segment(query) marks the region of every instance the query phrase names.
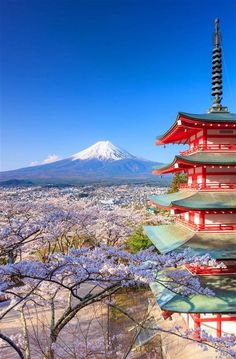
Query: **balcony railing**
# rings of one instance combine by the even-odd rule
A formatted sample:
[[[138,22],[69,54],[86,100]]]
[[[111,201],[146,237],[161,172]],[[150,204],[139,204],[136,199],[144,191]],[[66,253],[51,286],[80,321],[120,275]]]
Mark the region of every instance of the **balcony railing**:
[[[179,184],[179,189],[187,189],[204,190],[219,190],[217,189],[226,190],[232,190],[236,189],[236,183],[227,183],[209,182],[211,183],[204,184],[200,184],[192,183],[194,184],[183,183]]]
[[[186,265],[186,267],[191,273],[201,275],[207,275],[211,274],[213,275],[230,273],[235,274],[236,272],[236,266],[234,265],[230,265],[228,266],[226,261],[225,267],[219,267],[201,266],[196,266],[189,264]],[[235,318],[236,320],[236,317]]]
[[[208,144],[206,145],[200,144],[196,146],[194,146],[186,150],[179,153],[184,156],[195,152],[202,151],[222,151],[227,152],[229,151],[236,152],[236,144]]]
[[[177,217],[176,215],[176,221],[190,228],[195,230],[212,231],[225,231],[230,230],[228,231],[235,230],[236,230],[236,223],[222,224],[213,223],[209,224],[198,224],[188,221],[185,219],[179,216]]]

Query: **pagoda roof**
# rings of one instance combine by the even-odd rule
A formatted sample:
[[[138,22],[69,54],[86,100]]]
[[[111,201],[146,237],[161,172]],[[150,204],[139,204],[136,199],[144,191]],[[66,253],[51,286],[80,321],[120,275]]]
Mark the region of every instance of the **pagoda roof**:
[[[171,163],[154,167],[152,172],[155,174],[167,173],[175,171],[179,171],[184,169],[190,165],[195,164],[213,165],[217,165],[228,166],[228,165],[235,166],[236,164],[236,153],[233,152],[229,153],[223,153],[207,152],[198,152],[186,156],[180,155],[176,155]],[[178,164],[178,167],[175,166]]]
[[[220,112],[214,112],[202,114],[192,114],[183,112],[179,112],[177,118],[181,117],[181,116],[189,119],[196,120],[203,122],[229,122],[236,123],[236,114],[228,112],[222,112],[218,111]]]
[[[202,128],[202,124],[208,125],[213,124],[223,124],[236,125],[236,114],[231,113],[227,112],[222,112],[214,112],[202,114],[192,114],[183,112],[179,112],[174,123],[163,135],[157,136],[156,141],[157,144],[178,143],[186,143],[191,136],[197,132]]]
[[[156,248],[162,253],[167,253],[175,250],[175,252],[181,252],[187,248],[191,248],[192,255],[203,255],[207,252],[213,259],[236,259],[236,232],[226,233],[227,232],[218,233],[194,231],[180,224],[168,224],[170,225],[150,226],[143,226],[145,232]]]
[[[158,274],[158,282],[153,282],[150,286],[155,297],[161,309],[172,312],[189,313],[236,313],[236,275],[204,275],[198,276],[202,286],[210,289],[216,294],[211,297],[199,294],[186,296],[174,293],[173,290],[166,288],[168,282],[164,282],[165,286],[160,283],[168,278],[163,271]]]
[[[232,210],[236,209],[236,192],[209,192],[191,191],[185,190],[174,193],[159,195],[153,195],[148,197],[150,200],[152,202],[158,206],[168,208],[172,207],[177,208],[189,209],[200,210],[208,210],[212,209],[216,211],[227,210]]]

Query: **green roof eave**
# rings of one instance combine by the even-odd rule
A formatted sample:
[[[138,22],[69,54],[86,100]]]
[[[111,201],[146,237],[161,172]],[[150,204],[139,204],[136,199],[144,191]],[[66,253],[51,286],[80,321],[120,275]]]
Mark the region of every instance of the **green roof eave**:
[[[234,232],[229,233],[223,232],[224,233],[201,232],[194,231],[180,224],[168,224],[170,225],[150,226],[145,226],[143,227],[146,234],[158,250],[162,253],[167,253],[172,251],[181,252],[187,248],[191,249],[192,255],[203,255],[207,252],[213,259],[236,259],[236,233]]]
[[[203,151],[205,152],[199,152],[186,156],[177,155],[176,158],[185,162],[187,162],[214,165],[214,164],[223,165],[236,165],[236,153],[217,153],[207,152]]]
[[[182,116],[189,119],[193,120],[197,120],[203,122],[229,122],[236,123],[236,114],[228,112],[214,112],[202,114],[194,114],[182,112],[179,112],[177,118],[181,117]]]
[[[185,229],[185,227],[178,225],[161,225],[159,226],[143,226],[145,233],[152,242],[157,249],[162,253],[167,253],[174,250],[182,245],[186,242],[190,240],[190,239],[194,234],[194,232]]]
[[[176,162],[174,161],[171,163],[158,165],[153,167],[152,168],[153,171],[158,170],[163,170],[168,169],[173,166],[173,164]]]
[[[174,166],[175,164],[176,163],[180,161],[186,163],[200,164],[209,165],[230,165],[235,166],[236,164],[236,153],[222,153],[202,152],[198,152],[187,156],[176,155],[174,159],[171,163],[162,165],[154,166],[153,169],[156,170],[165,170]]]
[[[172,194],[156,195],[150,196],[149,199],[155,204],[159,206],[166,207],[170,207],[190,209],[206,210],[210,210],[210,209],[218,211],[223,210],[232,210],[236,209],[236,192],[202,192],[184,191],[180,191]]]
[[[152,169],[155,171],[156,170],[164,170],[168,169],[172,167],[176,161],[176,156],[174,160],[173,161],[173,162],[166,164],[154,166]]]
[[[161,309],[172,312],[187,313],[236,313],[236,275],[206,276],[199,276],[202,286],[210,289],[216,294],[211,297],[197,294],[195,295],[184,296],[174,293],[160,284],[161,280],[166,278],[162,272],[159,277],[160,282],[153,282],[150,286],[157,301]]]
[[[194,192],[190,190],[191,191],[181,191],[169,194],[157,195],[152,195],[148,197],[153,203],[166,207],[170,207],[174,201],[186,198],[189,196],[192,196]]]

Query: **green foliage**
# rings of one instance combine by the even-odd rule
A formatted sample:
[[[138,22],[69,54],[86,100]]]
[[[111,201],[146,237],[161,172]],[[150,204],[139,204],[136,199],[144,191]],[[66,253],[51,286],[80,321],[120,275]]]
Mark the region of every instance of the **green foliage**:
[[[150,240],[144,232],[142,226],[139,226],[133,233],[126,241],[126,246],[128,250],[132,253],[135,253],[139,251],[140,250],[145,249],[151,246],[152,246],[152,242]]]
[[[0,258],[0,265],[7,265],[7,257],[2,257],[4,258]]]
[[[174,193],[179,191],[179,184],[183,183],[187,183],[187,174],[183,172],[178,173],[178,171],[174,176],[174,177],[170,186],[170,188],[168,192],[169,193]]]

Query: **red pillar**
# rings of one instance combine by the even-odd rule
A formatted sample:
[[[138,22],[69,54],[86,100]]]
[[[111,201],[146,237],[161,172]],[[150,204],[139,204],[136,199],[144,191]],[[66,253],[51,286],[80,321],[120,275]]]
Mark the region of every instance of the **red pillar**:
[[[205,127],[203,130],[203,148],[205,149],[207,146],[207,130]]]
[[[206,169],[203,165],[202,170],[202,189],[206,189]]]
[[[218,314],[217,317],[217,328],[216,333],[218,338],[222,336],[222,327],[221,314]]]
[[[200,229],[203,229],[205,226],[205,212],[203,211],[202,210],[199,214],[199,225]]]
[[[194,212],[193,211],[189,211],[189,222],[192,224],[194,224]]]
[[[195,314],[193,315],[194,325],[194,339],[199,340],[201,339],[200,332],[201,327],[200,320],[200,314]]]

